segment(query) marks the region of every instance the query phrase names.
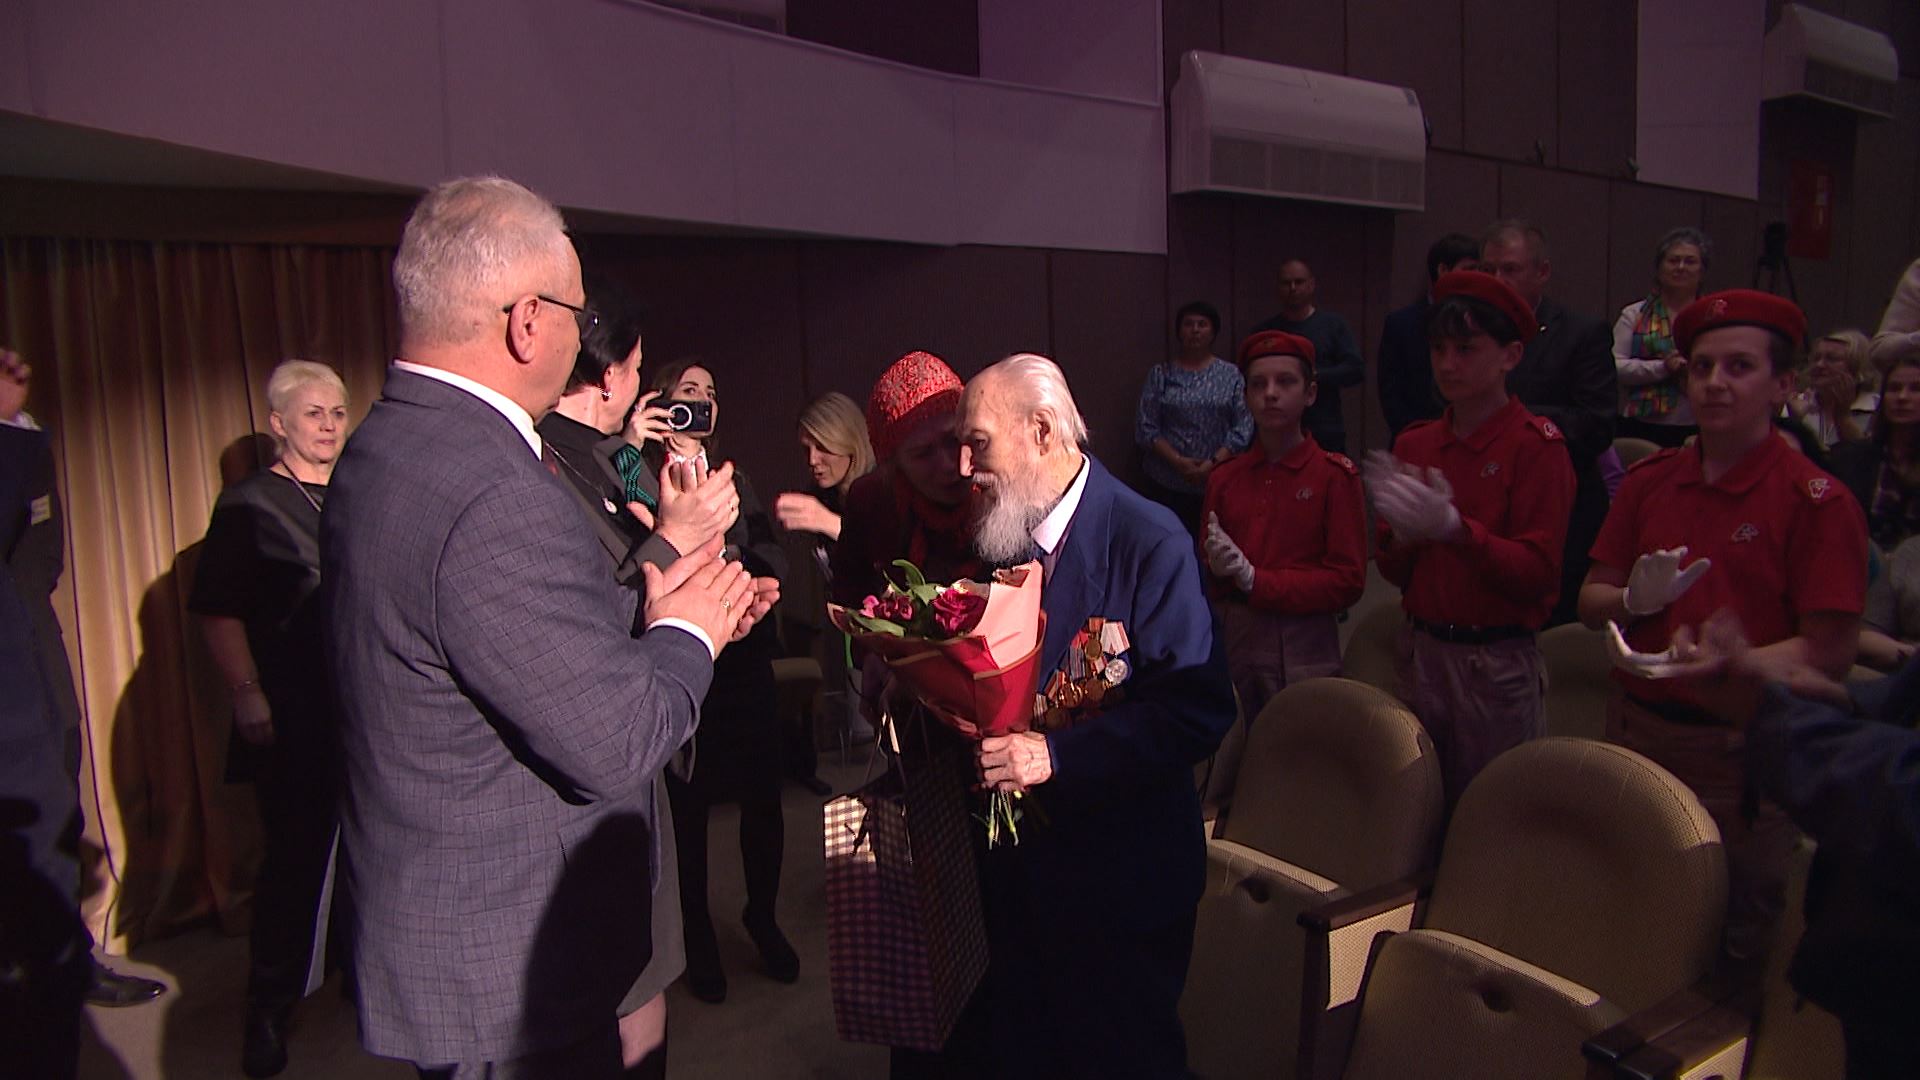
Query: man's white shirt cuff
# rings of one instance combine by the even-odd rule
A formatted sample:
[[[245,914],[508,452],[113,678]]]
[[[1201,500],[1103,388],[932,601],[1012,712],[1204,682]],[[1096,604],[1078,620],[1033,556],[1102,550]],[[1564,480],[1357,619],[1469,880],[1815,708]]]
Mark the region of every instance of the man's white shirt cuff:
[[[717,649],[711,638],[703,629],[689,621],[675,617],[664,617],[648,625],[648,632],[661,627],[672,627],[683,631],[693,636],[705,646],[711,659],[717,659]]]

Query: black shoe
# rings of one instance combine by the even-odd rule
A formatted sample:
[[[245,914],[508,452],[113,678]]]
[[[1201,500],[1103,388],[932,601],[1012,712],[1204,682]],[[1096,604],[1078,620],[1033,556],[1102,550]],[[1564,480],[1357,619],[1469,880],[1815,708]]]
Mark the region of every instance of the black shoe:
[[[96,960],[93,965],[92,979],[86,994],[88,1004],[110,1007],[122,1007],[144,1003],[160,996],[166,989],[164,982],[116,972],[102,965]]]
[[[717,945],[710,923],[706,921],[704,934],[695,924],[684,927],[686,960],[685,980],[689,991],[696,999],[709,1004],[724,1003],[727,993],[727,981],[722,968]]]
[[[743,918],[744,924],[760,955],[767,974],[776,981],[786,984],[797,983],[800,966],[799,957],[772,917],[760,918],[749,912]]]
[[[290,1009],[249,1006],[243,1028],[242,1071],[246,1076],[257,1080],[278,1075],[287,1065],[286,1035]]]

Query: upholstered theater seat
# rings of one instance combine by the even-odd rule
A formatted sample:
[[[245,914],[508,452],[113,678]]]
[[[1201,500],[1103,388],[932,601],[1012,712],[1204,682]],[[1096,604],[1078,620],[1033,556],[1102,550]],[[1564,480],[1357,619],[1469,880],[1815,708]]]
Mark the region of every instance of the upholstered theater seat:
[[[1398,695],[1396,667],[1400,634],[1405,625],[1405,617],[1396,596],[1389,602],[1380,604],[1358,620],[1343,650],[1342,667],[1344,677],[1375,687],[1390,695]]]
[[[1538,638],[1547,674],[1547,685],[1544,703],[1547,734],[1599,739],[1605,735],[1607,701],[1611,692],[1610,665],[1603,634],[1576,623],[1569,623],[1544,631]]]
[[[1194,952],[1182,1014],[1187,1027],[1190,1067],[1202,1078],[1291,1077],[1295,1073],[1297,1026],[1303,995],[1318,999],[1329,994],[1325,954],[1310,965],[1299,914],[1312,907],[1426,870],[1435,855],[1442,804],[1440,782],[1431,742],[1409,710],[1381,690],[1345,679],[1313,679],[1288,687],[1268,703],[1251,728],[1234,800],[1209,844],[1208,888],[1199,910]],[[1342,982],[1358,986],[1357,966]]]
[[[1548,738],[1521,745],[1496,759],[1469,785],[1453,815],[1420,928],[1375,941],[1348,1054],[1336,1042],[1315,1040],[1311,1075],[1373,1080],[1419,1076],[1433,1080],[1576,1080],[1588,1074],[1581,1043],[1632,1014],[1667,1000],[1705,978],[1717,955],[1728,888],[1719,831],[1691,791],[1673,776],[1630,750],[1590,739]],[[1322,911],[1307,920],[1338,929],[1344,917]]]

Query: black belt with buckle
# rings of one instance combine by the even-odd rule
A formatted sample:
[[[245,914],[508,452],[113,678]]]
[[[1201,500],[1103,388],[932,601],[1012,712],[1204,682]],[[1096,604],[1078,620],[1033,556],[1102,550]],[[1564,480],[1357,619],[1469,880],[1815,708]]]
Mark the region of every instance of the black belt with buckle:
[[[1483,627],[1455,624],[1440,624],[1409,616],[1409,622],[1417,630],[1443,642],[1470,645],[1481,645],[1534,636],[1534,631],[1526,627],[1515,625]]]

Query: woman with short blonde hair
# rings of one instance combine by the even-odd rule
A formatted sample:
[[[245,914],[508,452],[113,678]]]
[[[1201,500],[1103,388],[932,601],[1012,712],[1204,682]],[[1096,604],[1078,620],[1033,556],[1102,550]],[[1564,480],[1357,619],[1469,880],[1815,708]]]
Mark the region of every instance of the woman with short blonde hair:
[[[1840,329],[1815,340],[1809,352],[1806,388],[1788,400],[1789,414],[1804,421],[1814,430],[1823,449],[1830,449],[1838,443],[1857,441],[1867,436],[1879,405],[1878,371],[1867,363],[1869,338],[1857,329]]]

